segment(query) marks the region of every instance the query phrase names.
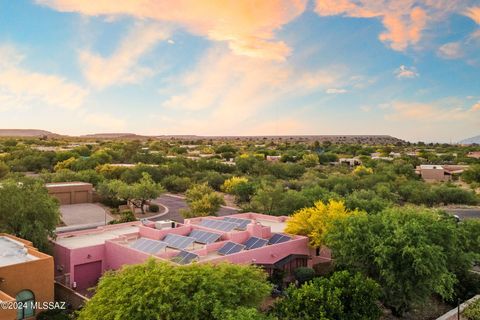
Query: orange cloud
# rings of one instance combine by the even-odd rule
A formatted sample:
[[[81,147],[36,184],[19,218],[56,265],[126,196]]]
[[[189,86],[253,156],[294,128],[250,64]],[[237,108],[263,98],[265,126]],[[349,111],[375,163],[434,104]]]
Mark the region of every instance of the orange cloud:
[[[394,112],[386,116],[386,120],[402,120],[421,121],[426,123],[435,122],[453,122],[462,120],[467,121],[478,120],[477,116],[475,113],[478,109],[475,105],[468,109],[457,107],[447,107],[443,106],[438,103],[426,103],[404,102],[392,102],[392,108]]]
[[[342,15],[343,16],[359,18],[380,18],[386,30],[379,35],[379,39],[383,42],[388,43],[391,48],[398,51],[403,51],[410,46],[418,43],[421,39],[428,22],[433,19],[438,20],[447,13],[457,11],[457,5],[436,1],[393,0],[317,0],[315,10],[320,16]]]
[[[233,53],[259,58],[274,60],[284,60],[291,51],[284,42],[275,40],[275,31],[295,18],[305,10],[307,0],[264,0],[260,1],[252,0],[236,1],[214,0],[177,0],[173,1],[163,0],[98,0],[94,1],[72,0],[38,0],[36,2],[64,12],[76,12],[86,15],[94,16],[99,15],[109,16],[116,15],[128,15],[140,18],[148,18],[181,26],[194,33],[216,41],[226,41]]]
[[[466,9],[464,13],[464,15],[470,18],[478,24],[480,25],[480,6],[476,7],[471,7]]]

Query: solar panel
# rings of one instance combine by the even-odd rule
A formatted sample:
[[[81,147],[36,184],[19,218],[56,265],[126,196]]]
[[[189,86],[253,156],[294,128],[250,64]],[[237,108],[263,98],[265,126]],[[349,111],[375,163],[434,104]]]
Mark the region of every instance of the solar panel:
[[[251,220],[247,219],[236,218],[230,217],[224,217],[224,220],[228,222],[231,222],[237,224],[237,229],[244,230],[248,227],[246,226],[251,223]]]
[[[163,241],[170,247],[183,250],[193,243],[196,239],[175,234],[167,234]]]
[[[205,219],[203,219],[200,224],[202,226],[223,231],[228,232],[238,227],[236,223],[234,223],[221,220]]]
[[[214,233],[201,230],[192,230],[188,237],[195,238],[195,242],[206,244],[209,244],[214,242],[218,240],[221,236],[221,234]]]
[[[256,237],[250,237],[245,243],[245,249],[247,250],[259,248],[266,245],[269,242],[267,241],[269,240]]]
[[[291,237],[281,234],[274,234],[270,239],[268,243],[269,244],[275,244],[285,242],[291,240]]]
[[[161,250],[165,248],[167,244],[161,241],[154,240],[146,238],[140,238],[133,242],[130,246],[130,247],[143,252],[153,254],[157,253]]]
[[[223,255],[227,255],[231,254],[236,253],[244,249],[245,247],[244,245],[233,242],[227,242],[223,247],[218,250],[218,253]]]
[[[191,262],[199,257],[198,255],[187,251],[183,251],[183,249],[179,254],[171,259],[173,261],[179,264],[185,265]]]

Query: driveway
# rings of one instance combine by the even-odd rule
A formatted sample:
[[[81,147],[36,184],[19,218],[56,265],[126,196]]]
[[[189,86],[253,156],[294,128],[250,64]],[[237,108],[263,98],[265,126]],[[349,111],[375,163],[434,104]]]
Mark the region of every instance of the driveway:
[[[81,203],[83,204],[63,205],[60,206],[60,210],[62,217],[62,221],[68,226],[78,225],[97,224],[101,223],[104,224],[106,219],[107,223],[113,219],[105,212],[105,211],[101,206],[96,204],[90,203]]]
[[[459,216],[461,220],[468,219],[480,219],[480,208],[474,209],[475,208],[470,209],[456,208],[446,208],[445,211],[451,214],[454,214]]]
[[[180,196],[168,194],[165,194],[152,201],[154,203],[160,204],[164,206],[168,209],[167,213],[158,217],[149,218],[153,221],[166,220],[167,219],[183,223],[184,220],[180,213],[180,209],[186,209],[189,207],[186,203],[184,198]],[[219,216],[225,216],[234,214],[239,212],[238,210],[233,208],[227,207],[221,207],[217,214]]]

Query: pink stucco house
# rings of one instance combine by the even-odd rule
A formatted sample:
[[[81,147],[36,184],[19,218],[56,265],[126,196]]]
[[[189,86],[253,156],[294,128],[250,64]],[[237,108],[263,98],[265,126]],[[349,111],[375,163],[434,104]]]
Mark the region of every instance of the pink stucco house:
[[[139,264],[151,257],[177,264],[200,263],[217,263],[225,260],[232,263],[253,264],[261,266],[270,274],[279,269],[288,276],[296,268],[329,261],[331,257],[328,249],[317,250],[308,246],[308,237],[287,235],[283,233],[287,217],[277,217],[254,213],[244,213],[225,217],[208,217],[187,219],[183,224],[171,222],[135,222],[113,225],[87,230],[60,234],[54,242],[55,280],[83,293],[88,288],[95,286],[102,274],[108,270],[117,270],[124,265]]]

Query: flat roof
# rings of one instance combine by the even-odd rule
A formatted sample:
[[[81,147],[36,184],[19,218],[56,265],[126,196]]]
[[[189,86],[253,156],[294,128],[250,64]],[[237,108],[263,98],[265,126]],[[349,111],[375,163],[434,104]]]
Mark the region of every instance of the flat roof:
[[[29,261],[38,260],[38,257],[28,254],[28,250],[26,246],[22,243],[13,239],[4,236],[0,236],[0,267],[12,265]]]
[[[441,165],[420,165],[420,169],[435,169],[442,170],[443,168],[443,166]]]
[[[274,233],[283,233],[286,227],[286,222],[281,222],[268,220],[260,219],[256,218],[258,219],[255,220],[263,226],[267,226],[271,228],[271,232]]]
[[[58,237],[55,242],[60,245],[70,249],[73,249],[91,246],[103,244],[105,241],[117,238],[120,236],[127,234],[139,232],[139,225],[129,225],[124,227],[113,229],[96,229],[91,232],[87,233],[62,236]]]
[[[90,183],[82,182],[62,182],[60,183],[46,183],[46,187],[57,187],[74,186],[91,186],[91,184]]]

